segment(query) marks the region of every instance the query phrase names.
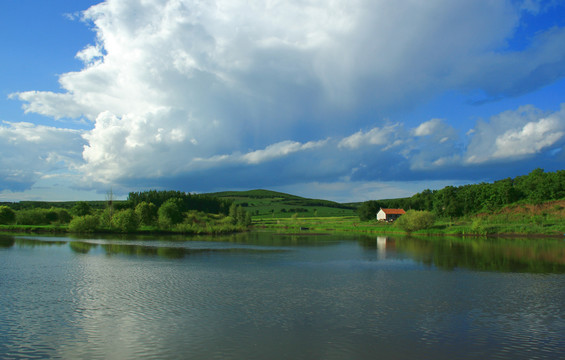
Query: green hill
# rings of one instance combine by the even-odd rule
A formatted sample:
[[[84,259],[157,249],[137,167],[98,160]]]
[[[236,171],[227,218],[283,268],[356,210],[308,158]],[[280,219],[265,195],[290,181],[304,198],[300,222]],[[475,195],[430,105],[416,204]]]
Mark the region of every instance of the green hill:
[[[299,217],[310,217],[317,216],[321,217],[342,216],[356,216],[356,207],[327,200],[305,198],[284,193],[260,189],[247,191],[229,191],[204,194],[210,196],[228,199],[243,207],[255,217],[290,217],[297,213]]]

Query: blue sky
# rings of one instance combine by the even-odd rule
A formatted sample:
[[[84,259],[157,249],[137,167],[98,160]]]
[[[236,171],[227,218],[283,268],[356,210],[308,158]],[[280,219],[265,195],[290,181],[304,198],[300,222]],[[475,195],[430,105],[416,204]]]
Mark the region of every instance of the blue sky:
[[[268,1],[218,0],[210,3],[191,0],[146,0],[68,1],[6,0],[0,3],[0,43],[5,53],[0,59],[0,201],[103,199],[108,189],[124,198],[130,190],[169,189],[198,192],[263,188],[343,202],[410,196],[425,189],[495,180],[526,174],[539,166],[549,172],[564,168],[565,161],[565,1],[468,1],[306,0]]]

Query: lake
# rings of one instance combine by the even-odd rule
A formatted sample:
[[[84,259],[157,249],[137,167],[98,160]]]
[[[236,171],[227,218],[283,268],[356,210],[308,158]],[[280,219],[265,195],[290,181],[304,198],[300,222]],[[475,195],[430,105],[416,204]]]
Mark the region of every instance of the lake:
[[[0,236],[0,358],[133,359],[524,359],[565,359],[565,241],[561,239],[481,239],[383,237],[320,235],[305,236],[250,233],[223,237],[159,238]]]

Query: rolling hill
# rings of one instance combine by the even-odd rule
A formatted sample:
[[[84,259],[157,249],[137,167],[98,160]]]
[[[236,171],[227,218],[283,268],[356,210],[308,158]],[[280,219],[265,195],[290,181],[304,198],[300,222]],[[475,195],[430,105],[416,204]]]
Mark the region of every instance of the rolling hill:
[[[304,217],[321,216],[325,217],[334,216],[356,216],[356,207],[352,204],[342,204],[328,200],[312,199],[269,190],[257,189],[258,190],[240,191],[229,191],[213,193],[208,193],[203,195],[228,199],[243,207],[255,217],[290,217],[297,213],[299,217]]]

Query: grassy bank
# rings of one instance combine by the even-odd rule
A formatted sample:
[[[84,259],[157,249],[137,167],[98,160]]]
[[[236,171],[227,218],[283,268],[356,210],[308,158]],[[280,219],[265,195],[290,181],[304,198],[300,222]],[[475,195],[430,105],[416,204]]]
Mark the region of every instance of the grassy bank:
[[[506,214],[496,214],[488,216],[480,216],[450,220],[438,220],[430,229],[415,231],[414,235],[447,235],[470,236],[501,235],[526,235],[563,236],[565,232],[565,220],[560,217],[548,216],[533,218],[526,218],[522,216],[513,216]],[[254,219],[254,228],[258,230],[271,231],[283,233],[353,233],[399,235],[407,233],[392,223],[385,223],[374,221],[361,222],[357,216],[346,216],[344,217],[303,217],[281,218],[264,218]]]
[[[0,232],[15,233],[65,233],[69,230],[67,225],[0,225]]]
[[[110,234],[121,234],[125,233],[130,234],[148,235],[152,234],[157,235],[173,234],[188,235],[214,235],[229,234],[247,231],[248,227],[243,225],[225,224],[196,224],[182,223],[174,226],[169,229],[163,229],[156,226],[143,226],[137,229],[130,231],[123,231],[119,229],[106,227],[100,227],[81,232],[71,231],[67,225],[0,225],[0,232],[6,233],[17,234],[35,233],[38,234],[68,234],[87,233]]]
[[[414,235],[444,235],[467,236],[504,235],[543,236],[565,236],[565,219],[562,215],[557,213],[545,212],[528,216],[510,211],[503,211],[495,214],[481,214],[476,216],[454,219],[438,219],[430,229],[413,232]],[[345,233],[403,235],[407,233],[393,223],[383,223],[376,220],[361,222],[357,216],[312,217],[313,216],[299,217],[295,215],[290,217],[253,217],[253,229],[259,231],[270,231],[280,233],[299,233],[304,234],[329,233]],[[180,234],[184,235],[227,234],[249,230],[246,226],[230,224],[226,219],[222,220],[206,218],[196,221],[187,221],[165,230],[155,226],[143,226],[128,233],[137,234]],[[23,233],[71,233],[67,225],[0,225],[0,232]],[[91,231],[98,233],[121,233],[117,229],[106,227],[101,227]]]
[[[384,234],[403,234],[404,232],[392,224],[380,223],[371,221],[369,222],[361,222],[358,216],[326,217],[295,217],[286,218],[264,218],[254,219],[253,226],[255,230],[271,231],[283,233],[351,233]]]

